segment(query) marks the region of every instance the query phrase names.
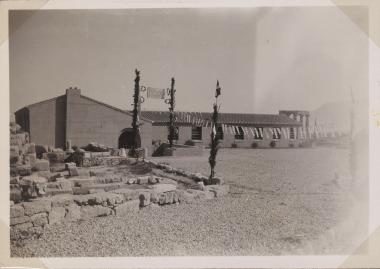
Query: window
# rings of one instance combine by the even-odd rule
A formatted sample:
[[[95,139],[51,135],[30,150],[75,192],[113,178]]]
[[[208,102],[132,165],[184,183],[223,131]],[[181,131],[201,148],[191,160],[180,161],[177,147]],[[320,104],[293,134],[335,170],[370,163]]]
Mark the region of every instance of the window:
[[[218,126],[216,132],[217,132],[216,135],[217,136],[219,140],[223,140],[224,139],[224,135],[223,128],[222,126]]]
[[[295,129],[292,127],[291,126],[289,133],[289,139],[295,139]]]
[[[275,140],[281,139],[281,128],[274,128],[272,129],[273,133],[273,139],[277,139]]]
[[[202,127],[200,126],[194,126],[196,127],[192,127],[191,139],[194,140],[202,140]]]
[[[173,140],[178,140],[179,138],[179,127],[175,126],[174,127],[174,135]],[[170,130],[170,126],[168,126],[168,139],[169,141]]]
[[[235,139],[240,140],[244,140],[244,132],[242,127],[240,126],[236,126],[234,127],[235,133]]]
[[[257,140],[263,140],[263,128],[261,127],[256,127],[253,129],[254,139]]]

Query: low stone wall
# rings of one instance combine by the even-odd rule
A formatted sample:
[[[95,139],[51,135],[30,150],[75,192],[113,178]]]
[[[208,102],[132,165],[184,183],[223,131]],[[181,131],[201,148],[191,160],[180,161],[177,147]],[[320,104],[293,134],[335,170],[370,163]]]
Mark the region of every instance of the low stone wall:
[[[137,211],[149,206],[160,206],[181,203],[191,203],[197,200],[204,200],[213,199],[227,194],[229,190],[229,185],[215,186],[206,186],[201,190],[195,189],[179,190],[175,185],[169,184],[156,184],[147,189],[132,189],[124,188],[118,189],[108,192],[101,192],[92,194],[80,195],[72,195],[70,194],[58,195],[46,198],[40,198],[10,206],[10,234],[11,240],[17,240],[40,236],[43,232],[45,226],[63,222],[70,222],[98,217],[111,215],[122,216],[128,215],[132,211]]]
[[[180,147],[176,146],[175,147],[171,149],[169,148],[165,149],[163,153],[164,156],[176,156],[180,157],[187,156],[202,156],[203,154],[203,147],[191,146],[184,146]]]

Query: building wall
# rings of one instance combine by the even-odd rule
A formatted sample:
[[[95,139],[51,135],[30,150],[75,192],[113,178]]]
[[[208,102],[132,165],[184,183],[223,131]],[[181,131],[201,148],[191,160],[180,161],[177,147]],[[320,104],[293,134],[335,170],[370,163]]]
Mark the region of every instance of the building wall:
[[[250,132],[248,136],[246,135],[244,136],[244,140],[235,139],[235,135],[225,131],[223,140],[220,140],[220,147],[231,147],[234,142],[238,147],[247,148],[251,148],[253,143],[255,142],[259,148],[269,148],[272,140],[276,140],[276,148],[283,148],[290,147],[290,143],[297,147],[301,141],[300,139],[287,139],[282,135],[281,139],[272,139],[272,135],[270,131],[270,127],[263,127],[270,137],[268,139],[264,133],[264,138],[261,140],[255,140]],[[162,142],[167,142],[168,131],[167,126],[153,126],[152,139],[154,141],[160,140],[162,144]],[[179,144],[184,144],[187,140],[191,140],[191,134],[192,126],[179,126],[179,138],[177,142]],[[202,127],[202,141],[194,141],[196,145],[208,147],[211,141],[211,127]]]
[[[28,107],[29,113],[29,128],[30,140],[36,144],[49,145],[56,147],[63,148],[65,144],[65,132],[66,112],[65,108],[66,106],[66,102],[65,95],[57,98],[50,100]]]
[[[124,128],[131,128],[132,116],[108,106],[96,102],[80,95],[80,91],[71,90],[67,91],[67,131],[66,136],[68,140],[71,140],[72,145],[83,146],[87,145],[90,142],[97,142],[112,147],[118,147],[118,140]],[[143,125],[141,127],[141,139],[142,147],[148,148],[149,155],[151,154],[152,140],[152,128],[151,123],[142,121]]]
[[[29,109],[26,107],[23,108],[15,112],[15,122],[20,125],[21,129],[26,132],[30,133],[30,129],[29,114]]]

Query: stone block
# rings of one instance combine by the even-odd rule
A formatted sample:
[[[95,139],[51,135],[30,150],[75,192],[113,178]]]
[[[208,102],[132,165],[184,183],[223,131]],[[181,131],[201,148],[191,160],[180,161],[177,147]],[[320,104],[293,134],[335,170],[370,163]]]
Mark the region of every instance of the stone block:
[[[70,163],[65,163],[65,169],[67,170],[71,167],[76,167],[76,163],[72,162],[68,162]]]
[[[73,195],[67,194],[63,194],[61,195],[57,195],[52,197],[51,199],[51,203],[53,208],[56,207],[62,207],[67,206],[71,204],[74,204],[74,199]]]
[[[29,154],[34,154],[35,156],[36,151],[35,144],[33,143],[29,143],[27,144],[26,145],[26,153]]]
[[[121,204],[123,201],[123,196],[118,194],[105,192],[100,192],[102,193],[96,193],[87,195],[88,197],[88,204],[93,205],[104,205],[104,206],[108,205],[112,206],[116,204]]]
[[[21,159],[19,153],[19,147],[17,146],[10,146],[10,164],[13,165],[20,163]]]
[[[31,218],[27,216],[21,216],[17,217],[11,217],[10,220],[10,224],[11,226],[23,223],[30,222],[31,220]]]
[[[159,178],[155,176],[149,176],[148,181],[149,184],[154,184],[159,183]]]
[[[129,178],[127,181],[128,184],[135,184],[137,181],[137,179],[135,178]]]
[[[141,192],[139,193],[140,207],[144,207],[150,204],[150,193],[148,192]]]
[[[95,205],[93,206],[82,206],[81,209],[81,219],[88,219],[96,217],[106,216],[111,214],[111,210],[110,208],[99,205]]]
[[[11,176],[10,179],[10,184],[19,184],[19,176]]]
[[[81,217],[81,207],[75,204],[70,204],[70,205],[66,207],[67,212],[66,213],[64,220],[64,221],[69,222],[71,222],[79,220]]]
[[[216,197],[219,197],[227,195],[229,192],[229,185],[211,185],[206,187],[206,189],[210,192],[214,193],[215,198]]]
[[[72,193],[75,195],[84,195],[89,194],[89,190],[93,188],[91,187],[72,187]]]
[[[64,178],[58,178],[57,181],[57,183],[60,189],[65,190],[70,190],[71,192],[72,188],[72,183],[71,181]]]
[[[45,196],[46,192],[47,184],[47,180],[46,178],[38,177],[37,175],[33,175],[31,176],[26,176],[22,178],[19,182],[20,185],[22,189],[22,197],[26,199],[35,198],[41,196]]]
[[[70,179],[74,186],[77,187],[92,187],[94,184],[96,177],[84,178],[79,177],[77,178],[72,178]]]
[[[33,170],[36,171],[49,171],[50,169],[50,165],[48,160],[40,159],[36,160],[36,161],[33,166]]]
[[[69,175],[71,177],[79,176],[78,170],[77,167],[68,167]]]
[[[110,193],[114,193],[118,194],[123,195],[124,201],[135,200],[139,200],[139,194],[140,190],[135,190],[123,188],[119,189],[118,189],[110,191]]]
[[[21,129],[21,126],[18,124],[14,122],[11,122],[10,125],[10,133],[13,134],[17,134],[17,131],[18,133]]]
[[[36,200],[29,202],[25,202],[21,204],[23,205],[25,212],[25,214],[29,216],[39,213],[46,212],[50,212],[51,210],[51,201],[48,199],[39,199],[41,200]]]
[[[12,188],[14,189],[10,189],[10,200],[16,202],[18,202],[22,200],[22,198],[21,189],[19,188]]]
[[[166,202],[166,194],[164,193],[160,193],[159,195],[158,202],[160,205],[164,205]]]
[[[196,181],[203,181],[208,179],[209,178],[205,176],[200,173],[194,173],[196,174],[191,174],[191,178],[195,180]]]
[[[17,167],[17,174],[21,176],[28,176],[32,174],[32,169],[30,165],[21,165]]]
[[[178,203],[179,201],[179,197],[177,193],[178,192],[173,191],[175,192],[171,192],[173,193],[173,203]]]
[[[159,201],[159,194],[153,191],[151,191],[150,194],[150,199],[151,203],[158,203]]]
[[[31,221],[33,224],[33,226],[46,226],[44,225],[48,224],[47,213],[44,212],[42,213],[35,214],[30,217]]]
[[[24,164],[32,166],[34,166],[37,160],[36,154],[34,153],[26,153],[28,154],[24,154],[24,161],[23,159]]]
[[[150,186],[150,190],[151,188],[154,192],[158,193],[161,193],[173,191],[176,189],[176,186],[172,184],[165,184],[159,183],[161,184],[156,184],[152,186]]]
[[[127,216],[131,212],[135,212],[139,211],[140,201],[138,200],[131,200],[133,201],[128,201],[122,204],[115,207],[115,210],[116,216]]]
[[[28,231],[29,228],[34,226],[33,225],[31,222],[25,222],[27,223],[18,224],[13,226],[12,228],[15,229],[22,231]]]
[[[174,192],[170,191],[172,192],[167,192],[165,193],[166,197],[166,202],[164,203],[168,204],[172,204],[173,202]]]
[[[15,205],[10,207],[10,217],[12,218],[24,216],[24,210],[23,206],[19,205]]]
[[[21,147],[27,143],[28,141],[28,137],[27,133],[20,133],[18,134],[11,134],[10,137],[10,145],[14,146],[18,146]]]
[[[43,159],[45,159],[49,161],[51,163],[64,163],[66,156],[65,152],[61,151],[57,151],[51,152],[43,153]]]
[[[149,180],[149,176],[142,176],[144,177],[139,177],[137,178],[136,183],[141,185],[148,184]]]
[[[63,207],[53,207],[50,213],[49,214],[48,221],[49,219],[49,224],[59,223],[63,221],[65,217],[66,211],[67,210]]]

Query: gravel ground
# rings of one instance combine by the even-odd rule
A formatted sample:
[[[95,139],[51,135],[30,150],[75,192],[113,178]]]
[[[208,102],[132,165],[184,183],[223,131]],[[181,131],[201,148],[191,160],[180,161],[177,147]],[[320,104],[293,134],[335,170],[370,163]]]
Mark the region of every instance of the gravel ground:
[[[149,256],[171,255],[302,255],[342,254],[349,253],[360,238],[362,230],[357,229],[365,224],[365,211],[347,190],[349,182],[348,165],[348,151],[342,149],[315,148],[311,149],[274,149],[268,150],[224,149],[219,152],[216,171],[231,187],[231,193],[224,197],[209,201],[203,201],[192,204],[173,205],[156,208],[145,208],[126,217],[109,216],[75,223],[55,225],[47,228],[42,238],[11,244],[12,256],[56,257],[61,256]],[[207,151],[203,157],[159,158],[154,159],[168,162],[175,167],[208,174]],[[333,180],[337,172],[339,179]],[[359,217],[358,212],[364,213]]]

